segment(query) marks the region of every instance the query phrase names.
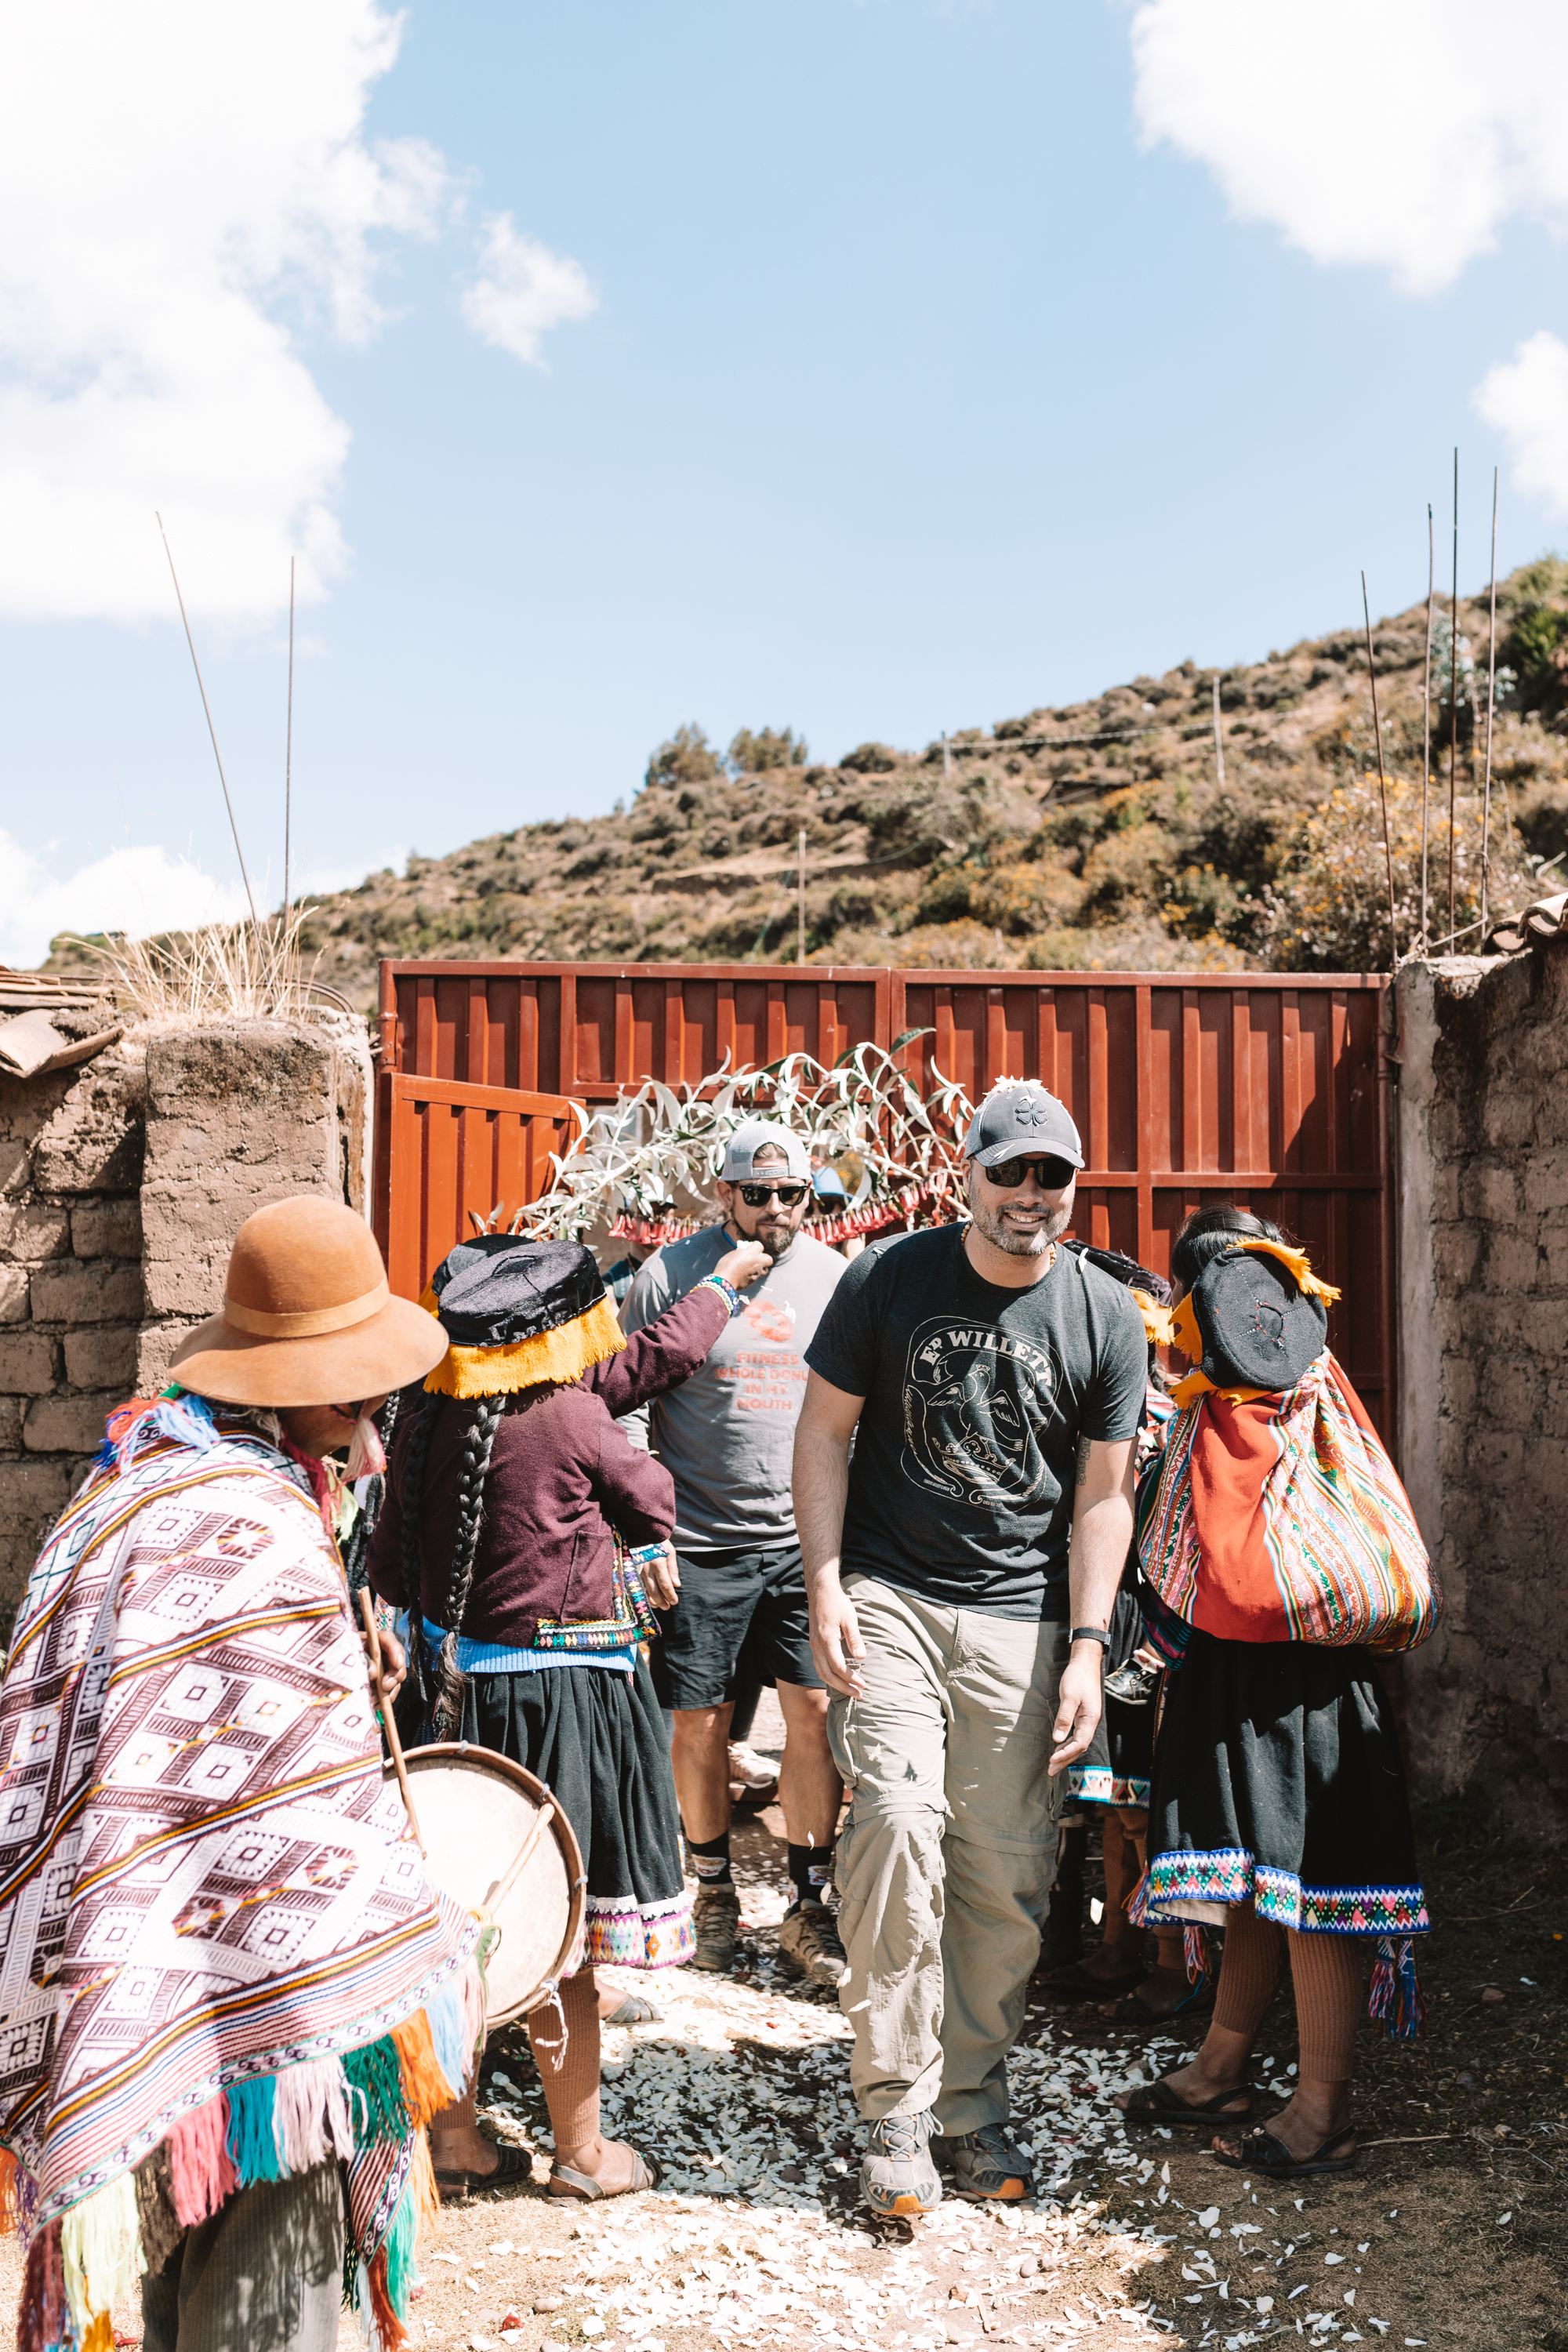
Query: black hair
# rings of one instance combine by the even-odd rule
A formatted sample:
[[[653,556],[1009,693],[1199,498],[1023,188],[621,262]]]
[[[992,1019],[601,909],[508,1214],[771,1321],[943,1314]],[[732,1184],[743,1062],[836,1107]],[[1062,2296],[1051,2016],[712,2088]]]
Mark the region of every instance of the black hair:
[[[418,1698],[418,1718],[421,1723],[428,1710],[429,1692],[424,1640],[419,1527],[428,1448],[442,1399],[433,1396],[420,1400],[411,1429],[404,1465],[400,1499],[402,1510],[402,1600],[407,1612],[409,1682]]]
[[[1267,1240],[1283,1244],[1288,1238],[1277,1224],[1227,1202],[1200,1208],[1188,1215],[1174,1236],[1171,1255],[1172,1281],[1189,1292],[1205,1270],[1237,1237]]]
[[[447,1629],[438,1660],[437,1702],[448,1736],[455,1735],[460,1725],[465,1681],[458,1664],[458,1642],[472,1584],[482,1520],[483,1490],[495,1440],[508,1401],[504,1393],[480,1399],[467,1436],[459,1465],[458,1490],[458,1525],[445,1612]]]

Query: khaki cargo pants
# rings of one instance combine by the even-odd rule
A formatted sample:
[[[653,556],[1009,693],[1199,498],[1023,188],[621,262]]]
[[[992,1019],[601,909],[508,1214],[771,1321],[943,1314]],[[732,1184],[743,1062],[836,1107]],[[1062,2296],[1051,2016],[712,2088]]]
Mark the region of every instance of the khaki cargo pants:
[[[868,2121],[933,2108],[942,2133],[958,2136],[1008,2117],[1007,2058],[1020,2028],[1056,1871],[1064,1776],[1049,1779],[1050,1733],[1068,1652],[1067,1628],[933,1605],[865,1575],[846,1576],[866,1652],[863,1699],[832,1698],[828,1738],[853,1799],[836,1856],[840,1929],[849,1966],[839,2000],[855,2031],[851,2086]]]

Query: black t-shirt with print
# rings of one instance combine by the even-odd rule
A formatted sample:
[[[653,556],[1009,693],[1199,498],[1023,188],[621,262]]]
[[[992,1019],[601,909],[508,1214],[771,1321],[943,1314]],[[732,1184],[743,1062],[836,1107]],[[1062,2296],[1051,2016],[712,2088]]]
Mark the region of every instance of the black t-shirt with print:
[[[1065,1618],[1074,1465],[1079,1438],[1117,1442],[1135,1435],[1144,1402],[1148,1350],[1141,1314],[1125,1287],[1066,1248],[1043,1280],[1023,1290],[993,1286],[973,1271],[957,1225],[874,1243],[847,1268],[805,1353],[808,1366],[837,1389],[865,1398],[852,1457],[841,1559],[843,1572],[863,1571],[935,1603],[1024,1620]]]

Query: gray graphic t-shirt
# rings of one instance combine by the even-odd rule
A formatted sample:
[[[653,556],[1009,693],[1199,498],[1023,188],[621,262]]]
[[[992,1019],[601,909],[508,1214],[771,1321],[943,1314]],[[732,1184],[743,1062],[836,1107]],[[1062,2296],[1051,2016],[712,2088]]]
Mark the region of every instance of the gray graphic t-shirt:
[[[703,1366],[684,1383],[653,1401],[648,1435],[676,1483],[678,1549],[698,1552],[741,1546],[773,1549],[796,1541],[791,1489],[794,1435],[806,1383],[804,1353],[847,1265],[837,1252],[803,1234],[763,1277],[742,1294],[742,1308],[721,1335]],[[717,1224],[667,1246],[640,1268],[621,1317],[627,1332],[640,1328],[690,1289],[736,1244]],[[634,1437],[639,1415],[628,1415],[624,1425]]]
[[[963,1227],[950,1226],[874,1244],[849,1266],[806,1351],[807,1365],[839,1390],[866,1398],[852,1459],[841,1563],[939,1603],[1021,1619],[1065,1617],[1075,1454],[1079,1437],[1114,1442],[1135,1434],[1143,1405],[1148,1352],[1141,1315],[1123,1286],[1065,1248],[1045,1279],[1023,1291],[994,1286],[974,1274],[963,1248]]]

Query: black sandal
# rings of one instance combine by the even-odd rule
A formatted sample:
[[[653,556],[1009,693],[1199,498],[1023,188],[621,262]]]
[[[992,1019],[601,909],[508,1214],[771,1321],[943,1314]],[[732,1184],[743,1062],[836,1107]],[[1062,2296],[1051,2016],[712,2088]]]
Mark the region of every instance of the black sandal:
[[[1118,2000],[1110,2012],[1109,2021],[1119,2027],[1136,2029],[1170,2024],[1178,2019],[1188,2021],[1212,2014],[1215,2005],[1215,1986],[1211,1984],[1190,1987],[1180,2003],[1171,2011],[1157,2011],[1149,2007],[1138,1989]]]
[[[1089,1973],[1081,1960],[1070,1963],[1035,1979],[1037,1989],[1056,1999],[1078,2001],[1111,2000],[1144,1980],[1150,1971],[1140,1958],[1128,1973],[1113,1978],[1100,1978]]]
[[[1216,2141],[1212,2150],[1216,2161],[1229,2168],[1242,2169],[1276,2179],[1286,2179],[1298,2175],[1346,2172],[1353,2168],[1358,2151],[1352,2145],[1348,2156],[1333,2159],[1328,2151],[1354,2137],[1353,2130],[1348,2126],[1330,2136],[1310,2157],[1299,2158],[1261,2125],[1242,2137],[1236,2155],[1227,2154]]]
[[[1224,2091],[1201,2105],[1189,2104],[1170,2087],[1171,2077],[1164,2077],[1149,2085],[1137,2086],[1130,2093],[1128,2105],[1121,2111],[1125,2122],[1198,2129],[1212,2127],[1215,2121],[1246,2123],[1253,2114],[1253,2090],[1245,2083]],[[1246,2106],[1226,2108],[1226,2102],[1245,2097]]]
[[[460,2194],[522,2182],[532,2183],[532,2160],[529,2150],[495,2141],[498,2161],[495,2170],[486,2173],[461,2168],[435,2168],[435,2178],[438,2189],[444,2194]]]

